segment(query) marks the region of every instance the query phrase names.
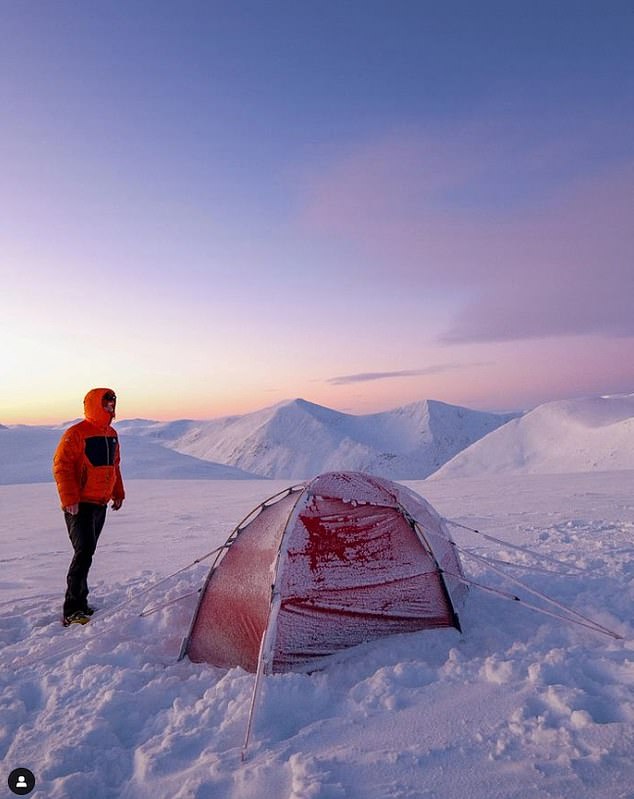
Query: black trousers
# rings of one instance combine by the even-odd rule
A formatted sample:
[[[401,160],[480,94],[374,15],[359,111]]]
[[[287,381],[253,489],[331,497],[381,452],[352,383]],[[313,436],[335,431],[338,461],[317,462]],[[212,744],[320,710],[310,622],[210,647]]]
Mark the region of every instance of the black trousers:
[[[67,579],[67,588],[62,615],[66,617],[77,611],[85,610],[87,606],[88,589],[87,578],[99,537],[104,525],[106,516],[106,506],[89,503],[80,503],[78,514],[72,515],[66,512],[64,514],[69,536],[74,550],[74,554],[68,570]]]

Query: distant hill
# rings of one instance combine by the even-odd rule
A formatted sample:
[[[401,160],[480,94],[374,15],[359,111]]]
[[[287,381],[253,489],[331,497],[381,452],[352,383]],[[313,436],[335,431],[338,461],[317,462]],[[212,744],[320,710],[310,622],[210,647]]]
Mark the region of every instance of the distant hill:
[[[255,477],[233,467],[199,460],[165,448],[157,443],[122,433],[120,433],[124,479],[247,479]],[[4,428],[0,433],[0,485],[23,483],[47,482],[52,480],[52,458],[60,438],[63,427],[20,426]]]
[[[161,423],[138,420],[119,424],[119,430],[156,441],[183,454],[230,465],[263,477],[300,479],[333,469],[360,470],[395,479],[423,479],[467,446],[514,418],[516,414],[485,413],[430,400],[415,403],[389,411],[367,415],[349,415],[297,398],[259,411],[239,416],[231,416],[205,422],[183,421]]]
[[[531,473],[559,473],[634,469],[634,395],[549,402],[541,405],[520,418],[511,421],[465,449],[435,473],[431,479],[481,476],[494,474]]]
[[[61,435],[61,430],[49,427],[37,426],[16,425],[0,429],[0,485],[19,483],[29,483],[46,482],[52,480],[51,467],[53,454]]]
[[[245,415],[224,417],[208,421],[182,420],[163,422],[141,419],[124,420],[116,423],[121,440],[124,478],[158,479],[233,479],[266,478],[301,480],[329,470],[359,470],[398,480],[451,477],[469,477],[503,473],[539,473],[634,469],[634,395],[546,403],[524,415],[485,413],[428,399],[377,414],[349,415],[300,399],[291,400]],[[64,426],[42,427],[18,425],[0,428],[0,484],[51,481],[51,459]]]

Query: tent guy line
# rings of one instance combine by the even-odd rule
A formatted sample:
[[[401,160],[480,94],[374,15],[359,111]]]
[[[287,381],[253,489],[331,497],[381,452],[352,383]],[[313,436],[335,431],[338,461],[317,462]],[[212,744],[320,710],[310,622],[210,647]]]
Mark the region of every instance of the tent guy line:
[[[507,574],[502,570],[498,568],[487,559],[481,556],[461,548],[454,544],[460,553],[472,558],[484,564],[491,569],[510,582],[520,586],[531,594],[540,598],[561,610],[568,612],[577,617],[577,619],[573,619],[558,615],[555,617],[564,619],[572,623],[577,623],[621,641],[624,637],[564,604],[557,601],[545,594],[532,588],[522,581],[517,578]],[[527,606],[550,615],[554,615],[549,611],[533,606],[518,597],[513,597],[518,601],[520,601]]]
[[[95,640],[108,631],[107,627],[100,629],[102,622],[107,621],[116,613],[126,608],[140,597],[145,595],[159,587],[174,577],[197,565],[227,547],[227,542],[220,546],[173,572],[165,577],[161,578],[140,591],[136,592],[126,600],[111,608],[106,609],[100,613],[100,618],[92,620],[90,626],[94,629],[96,623],[99,630],[91,635],[91,640]],[[44,655],[36,654],[30,658],[19,660],[14,665],[18,668],[31,666],[38,662],[43,662],[52,658],[71,654],[86,644],[82,636],[79,640],[69,646],[59,648]],[[200,593],[201,589],[197,589],[193,594]],[[32,597],[25,597],[21,599],[26,601]],[[12,601],[21,601],[20,598]]]
[[[515,568],[540,574],[544,574],[555,575],[561,577],[575,577],[579,575],[572,572],[562,572],[533,565],[525,564],[491,557],[487,557],[487,562],[495,564]]]
[[[450,519],[444,516],[442,520],[455,527],[460,528],[478,535],[489,541],[500,544],[509,548],[517,550],[525,554],[548,561],[556,565],[574,569],[581,573],[588,572],[588,570],[570,563],[558,560],[546,555],[511,543],[495,537],[476,529]]]
[[[532,588],[522,581],[494,565],[500,562],[493,558],[487,558],[458,545],[452,540],[452,545],[462,554],[477,560],[510,582],[520,586],[530,593],[552,604],[556,607],[577,617],[577,620],[554,614],[531,604],[514,595],[507,595],[506,597],[520,602],[536,611],[565,620],[571,623],[577,623],[618,640],[623,640],[623,636],[591,619],[571,608]],[[541,558],[553,563],[567,568],[573,565],[544,555],[524,547],[520,547],[470,527],[443,517],[444,521],[452,525],[469,531],[479,535],[488,540],[520,551],[536,558]],[[495,589],[473,582],[473,586],[495,592]],[[580,573],[591,573],[586,569],[573,566]],[[524,565],[509,563],[510,566],[524,567]],[[563,576],[572,576],[565,573],[549,572],[559,574]],[[503,597],[505,592],[499,592]]]
[[[145,618],[163,609],[171,606],[183,600],[201,593],[202,588],[192,591],[186,593],[168,601],[160,604],[149,609],[144,610],[138,614],[140,618]]]

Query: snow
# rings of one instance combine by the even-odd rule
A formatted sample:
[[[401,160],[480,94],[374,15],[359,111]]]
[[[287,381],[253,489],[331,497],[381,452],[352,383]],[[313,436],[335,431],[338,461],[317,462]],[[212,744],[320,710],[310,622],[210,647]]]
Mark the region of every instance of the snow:
[[[254,505],[288,485],[287,481],[127,480],[128,499],[119,513],[110,512],[91,573],[92,601],[99,609],[89,626],[64,629],[58,619],[70,550],[53,484],[0,485],[0,534],[3,568],[0,584],[0,640],[2,647],[0,749],[5,775],[18,765],[32,769],[38,782],[33,796],[51,799],[259,799],[266,796],[294,799],[543,799],[630,799],[634,794],[634,647],[632,641],[632,579],[634,575],[634,471],[530,475],[407,483],[445,516],[520,547],[505,546],[458,527],[451,529],[458,544],[468,551],[532,568],[505,567],[507,572],[624,636],[621,641],[529,610],[525,606],[472,588],[462,614],[463,633],[450,628],[390,637],[343,651],[320,672],[266,676],[245,762],[240,759],[254,677],[238,668],[226,670],[176,659],[197,599],[192,595],[141,618],[138,614],[200,588],[209,562],[191,566],[150,591],[146,589],[219,545]],[[536,602],[532,596],[466,555],[463,563],[469,577]]]
[[[248,414],[198,422],[149,423],[119,426],[122,433],[143,437],[147,443],[157,442],[176,451],[202,460],[226,464],[256,475],[276,479],[310,478],[319,473],[336,470],[364,471],[393,479],[423,479],[464,448],[517,415],[486,413],[430,400],[423,401],[380,413],[361,415],[345,414],[298,398]]]
[[[442,467],[436,474],[436,478],[472,477],[477,475],[501,473],[561,473],[634,469],[634,394],[552,402],[543,404],[520,418],[511,421],[465,449]]]
[[[127,479],[249,479],[254,476],[232,466],[205,461],[176,452],[142,436],[120,431],[124,470]],[[63,431],[68,425],[50,427],[17,425],[0,430],[0,485],[6,484],[47,482],[52,480],[52,457]],[[116,425],[119,431],[130,428],[124,423]]]

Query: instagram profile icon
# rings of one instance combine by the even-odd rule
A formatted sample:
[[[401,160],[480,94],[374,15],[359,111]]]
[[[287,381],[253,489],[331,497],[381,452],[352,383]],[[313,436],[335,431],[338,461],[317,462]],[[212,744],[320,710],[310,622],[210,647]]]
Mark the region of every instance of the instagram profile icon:
[[[13,793],[18,796],[25,796],[32,792],[35,786],[35,776],[29,769],[23,768],[15,768],[10,774],[8,778],[8,786]]]

